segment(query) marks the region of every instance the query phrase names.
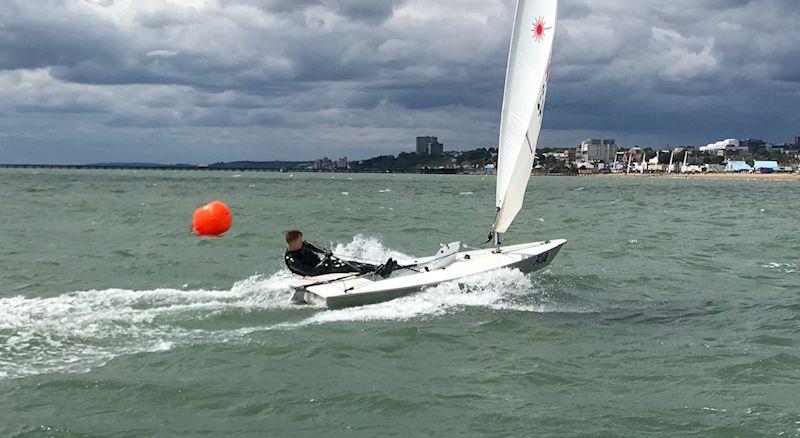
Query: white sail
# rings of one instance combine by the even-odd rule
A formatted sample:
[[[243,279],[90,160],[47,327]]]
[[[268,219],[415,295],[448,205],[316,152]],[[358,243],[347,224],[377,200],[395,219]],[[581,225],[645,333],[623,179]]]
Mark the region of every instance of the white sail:
[[[505,233],[521,210],[525,193],[530,177],[542,121],[556,22],[558,0],[519,0],[517,7],[509,57],[500,130],[497,187],[496,197],[498,212],[493,228],[494,233]]]

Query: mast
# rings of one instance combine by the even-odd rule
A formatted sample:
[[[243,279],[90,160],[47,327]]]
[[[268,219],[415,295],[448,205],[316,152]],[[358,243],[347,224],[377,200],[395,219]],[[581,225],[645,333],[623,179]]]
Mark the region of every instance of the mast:
[[[549,69],[556,26],[558,0],[518,0],[510,48],[501,120],[498,160],[496,202],[498,212],[492,228],[495,244],[499,246],[500,235],[506,232],[522,208],[524,197],[531,174],[540,132],[549,77]]]

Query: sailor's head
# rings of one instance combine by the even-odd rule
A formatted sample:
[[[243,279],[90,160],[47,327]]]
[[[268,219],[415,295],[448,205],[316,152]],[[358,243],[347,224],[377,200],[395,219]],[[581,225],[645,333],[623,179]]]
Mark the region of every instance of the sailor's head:
[[[301,231],[297,230],[290,230],[285,232],[285,238],[289,251],[295,251],[301,249],[303,244],[303,235]]]

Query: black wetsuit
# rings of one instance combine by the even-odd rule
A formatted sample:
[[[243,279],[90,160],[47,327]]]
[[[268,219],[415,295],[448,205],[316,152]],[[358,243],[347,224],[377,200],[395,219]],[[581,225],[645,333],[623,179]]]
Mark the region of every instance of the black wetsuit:
[[[310,276],[317,276],[334,273],[354,273],[365,274],[373,272],[380,268],[379,266],[347,261],[343,261],[335,257],[331,252],[322,250],[309,243],[304,242],[302,248],[297,251],[286,251],[285,256],[285,262],[290,271],[298,275],[309,277]]]

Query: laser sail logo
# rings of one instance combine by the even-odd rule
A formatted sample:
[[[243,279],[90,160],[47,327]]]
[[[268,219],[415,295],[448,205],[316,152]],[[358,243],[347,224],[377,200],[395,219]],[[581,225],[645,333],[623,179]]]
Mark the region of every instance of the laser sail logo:
[[[546,31],[551,30],[553,26],[547,27],[545,21],[543,17],[538,17],[534,22],[531,30],[533,34],[533,38],[538,42],[540,42],[544,39],[546,35]]]

